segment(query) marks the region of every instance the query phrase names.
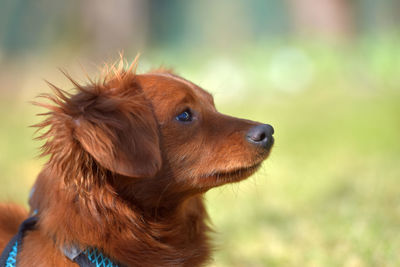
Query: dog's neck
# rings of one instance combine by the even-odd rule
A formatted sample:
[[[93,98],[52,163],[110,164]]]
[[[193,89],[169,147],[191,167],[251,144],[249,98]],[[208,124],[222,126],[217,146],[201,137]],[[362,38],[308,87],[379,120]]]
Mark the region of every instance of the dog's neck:
[[[175,180],[175,179],[167,174],[168,175],[162,177],[158,176],[149,178],[137,179],[129,177],[120,176],[116,179],[114,179],[113,187],[116,191],[119,197],[135,207],[140,209],[151,220],[156,219],[156,220],[172,216],[177,213],[185,213],[193,200],[202,198],[206,190],[202,190],[190,188],[183,183],[180,186]],[[204,209],[203,205],[200,209]]]
[[[63,180],[55,176],[46,168],[39,176],[35,186],[35,192],[31,200],[32,208],[39,210],[39,229],[45,235],[53,237],[58,248],[72,243],[84,247],[89,246],[98,248],[110,257],[129,266],[198,266],[210,258],[208,231],[210,230],[205,221],[207,216],[201,195],[191,197],[172,208],[172,206],[153,207],[154,210],[150,211],[145,207],[138,207],[133,203],[118,196],[113,187],[107,184],[99,188],[94,188],[90,194],[83,197],[78,195],[76,191],[65,186]]]

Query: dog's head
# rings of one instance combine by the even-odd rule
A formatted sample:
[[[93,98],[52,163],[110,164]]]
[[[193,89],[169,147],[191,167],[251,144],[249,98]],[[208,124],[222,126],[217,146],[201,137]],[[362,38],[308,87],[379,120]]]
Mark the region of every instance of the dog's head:
[[[223,115],[216,110],[212,95],[191,82],[168,72],[160,72],[138,75],[130,71],[119,70],[107,75],[103,82],[91,82],[85,87],[74,82],[77,92],[73,95],[53,86],[55,95],[46,95],[56,105],[43,105],[50,109],[49,116],[43,123],[39,124],[39,128],[49,127],[48,131],[41,136],[46,142],[43,147],[44,154],[50,155],[49,165],[63,177],[67,185],[71,183],[84,191],[88,191],[96,184],[107,184],[124,193],[135,192],[134,198],[159,198],[162,193],[168,196],[168,192],[190,193],[204,192],[209,189],[226,183],[239,181],[253,174],[268,155],[273,144],[273,127],[267,125]]]
[[[271,126],[224,115],[218,112],[215,107],[212,95],[196,85],[182,78],[170,73],[156,73],[152,74],[139,75],[137,78],[147,99],[151,102],[160,133],[162,157],[163,161],[161,175],[168,174],[177,183],[195,188],[210,188],[230,182],[236,182],[251,175],[268,155],[274,140],[272,136],[274,131]]]

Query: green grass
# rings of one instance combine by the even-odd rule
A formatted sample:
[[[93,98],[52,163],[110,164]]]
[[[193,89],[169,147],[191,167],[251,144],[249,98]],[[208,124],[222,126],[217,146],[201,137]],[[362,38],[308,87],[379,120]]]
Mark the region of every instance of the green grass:
[[[14,99],[2,99],[0,111],[0,121],[2,125],[0,129],[0,148],[1,146],[0,162],[1,178],[0,197],[2,201],[16,201],[23,204],[27,203],[27,199],[28,193],[40,169],[41,160],[37,159],[39,143],[32,141],[33,133],[34,130],[27,127],[37,120],[33,115],[33,110],[27,102],[19,103]]]
[[[175,54],[150,56],[147,62],[173,62],[173,66],[177,66],[177,72],[213,91],[219,110],[232,115],[269,123],[275,127],[276,144],[270,157],[256,175],[243,182],[211,190],[207,195],[207,203],[216,232],[213,237],[218,248],[213,266],[400,266],[400,240],[397,236],[400,231],[400,193],[398,182],[400,175],[400,93],[398,86],[400,79],[397,71],[400,67],[399,50],[389,42],[359,42],[356,46],[339,50],[321,45],[292,44],[290,49],[283,48],[283,60],[289,54],[289,62],[276,65],[281,72],[271,74],[271,64],[282,51],[281,46],[255,46],[228,57],[239,77],[229,77],[218,64],[226,65],[226,57],[216,63],[204,64],[198,55],[181,56],[178,62],[171,60]],[[0,101],[0,145],[1,149],[0,160],[1,179],[0,198],[25,203],[29,189],[43,161],[36,159],[38,143],[31,141],[33,130],[26,127],[38,120],[32,115],[38,111],[16,97],[9,97]],[[294,76],[304,83],[300,74],[313,76],[301,87],[296,87]],[[299,50],[303,56],[290,58],[292,48]],[[284,90],[279,83],[295,86],[297,90]],[[312,70],[308,72],[301,69],[302,64],[311,64]],[[212,74],[219,71],[217,78],[221,77],[220,85]]]
[[[209,194],[208,201],[212,217],[218,229],[217,239],[221,248],[216,258],[215,266],[397,266],[400,262],[398,254],[400,243],[395,234],[400,230],[400,198],[397,184],[400,173],[398,162],[400,158],[400,146],[398,142],[398,134],[400,130],[398,95],[379,97],[368,99],[354,97],[345,99],[344,95],[335,95],[314,102],[306,94],[283,104],[265,105],[257,101],[250,106],[263,108],[251,110],[248,105],[241,107],[247,111],[235,112],[240,115],[249,114],[261,121],[271,122],[276,128],[276,145],[270,158],[259,173],[241,184],[215,190]]]

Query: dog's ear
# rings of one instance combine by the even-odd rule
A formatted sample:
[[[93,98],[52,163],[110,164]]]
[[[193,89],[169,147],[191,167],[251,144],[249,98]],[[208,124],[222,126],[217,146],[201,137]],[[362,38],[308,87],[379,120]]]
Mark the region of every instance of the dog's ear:
[[[94,90],[83,90],[69,100],[70,104],[74,105],[76,109],[80,110],[78,114],[72,117],[73,136],[90,155],[94,157],[98,164],[111,171],[125,176],[134,177],[153,177],[159,170],[162,163],[159,142],[158,126],[150,104],[145,97],[138,84],[134,83],[124,84],[116,84],[112,89]]]
[[[42,148],[42,156],[49,155],[51,166],[63,175],[66,181],[80,178],[84,180],[93,172],[97,178],[104,169],[115,173],[131,177],[152,177],[160,170],[162,162],[159,141],[159,132],[157,123],[150,103],[146,98],[135,78],[135,73],[119,71],[104,78],[102,82],[92,82],[86,86],[81,86],[70,78],[77,90],[77,94],[71,94],[49,83],[55,94],[45,94],[41,96],[50,100],[54,105],[50,104],[33,102],[35,104],[46,108],[51,111],[39,115],[48,116],[45,120],[33,126],[38,131],[48,129],[35,139],[46,140]]]

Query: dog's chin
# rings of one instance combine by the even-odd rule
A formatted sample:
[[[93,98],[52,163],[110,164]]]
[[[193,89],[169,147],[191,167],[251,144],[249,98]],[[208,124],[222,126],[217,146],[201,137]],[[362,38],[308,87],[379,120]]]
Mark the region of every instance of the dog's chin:
[[[202,187],[207,187],[211,188],[229,183],[239,182],[247,178],[256,172],[260,167],[263,162],[258,162],[253,165],[246,166],[226,171],[215,171],[210,174],[204,175],[198,180]]]

